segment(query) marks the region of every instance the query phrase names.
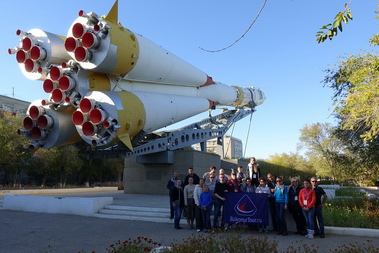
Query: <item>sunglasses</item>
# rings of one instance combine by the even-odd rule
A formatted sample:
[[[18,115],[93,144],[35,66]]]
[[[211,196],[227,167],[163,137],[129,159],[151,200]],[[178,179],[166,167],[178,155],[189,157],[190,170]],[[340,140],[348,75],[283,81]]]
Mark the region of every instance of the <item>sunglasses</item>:
[[[318,182],[316,181],[310,181],[313,182]]]
[[[282,180],[276,180],[276,182],[282,182]]]
[[[212,178],[216,178],[214,177],[209,177]]]

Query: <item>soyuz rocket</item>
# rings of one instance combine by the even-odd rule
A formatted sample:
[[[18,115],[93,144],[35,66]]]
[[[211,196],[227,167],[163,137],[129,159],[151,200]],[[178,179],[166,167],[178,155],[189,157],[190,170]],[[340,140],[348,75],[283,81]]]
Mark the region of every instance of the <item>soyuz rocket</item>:
[[[19,46],[7,51],[15,56],[22,73],[29,79],[41,81],[48,98],[33,101],[28,108],[23,124],[24,129],[18,131],[31,139],[30,148],[50,148],[56,146],[84,142],[94,147],[106,147],[116,142],[122,142],[128,149],[133,150],[132,139],[142,133],[149,133],[219,106],[227,106],[253,108],[263,103],[266,98],[260,88],[231,86],[215,81],[204,72],[140,35],[123,27],[118,20],[118,0],[107,15],[99,16],[93,12],[87,13],[81,10],[69,29],[66,37],[37,29],[26,32],[19,30],[15,33],[21,37]]]

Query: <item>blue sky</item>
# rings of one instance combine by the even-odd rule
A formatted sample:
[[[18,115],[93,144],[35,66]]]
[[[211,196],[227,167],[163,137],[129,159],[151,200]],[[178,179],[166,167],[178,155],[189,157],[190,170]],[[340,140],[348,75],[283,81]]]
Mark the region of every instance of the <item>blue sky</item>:
[[[331,115],[333,108],[331,99],[332,91],[322,86],[321,82],[326,74],[322,71],[332,67],[345,56],[373,50],[368,41],[378,30],[378,22],[375,18],[378,1],[373,0],[354,0],[351,5],[354,18],[334,40],[319,44],[315,41],[315,35],[321,26],[333,21],[334,15],[343,8],[345,1],[337,0],[319,0],[315,1],[295,0],[268,0],[265,8],[249,33],[237,44],[225,51],[218,53],[210,53],[200,50],[199,47],[213,50],[222,48],[230,44],[244,32],[256,15],[264,0],[247,1],[203,0],[182,1],[172,0],[119,0],[119,19],[123,26],[146,37],[177,55],[205,72],[215,80],[231,85],[260,87],[266,96],[266,100],[254,113],[245,156],[254,156],[267,159],[269,155],[296,152],[301,129],[304,125],[319,122],[335,122]],[[12,96],[14,87],[15,98],[30,101],[47,97],[42,88],[42,82],[28,80],[21,73],[14,56],[7,53],[7,49],[18,45],[20,37],[15,35],[17,28],[26,31],[35,28],[66,36],[69,27],[81,10],[88,12],[92,11],[100,15],[107,14],[114,1],[66,0],[59,5],[54,1],[40,0],[38,1],[2,1],[0,5],[4,22],[0,44],[0,94]],[[236,123],[233,136],[242,140],[245,146],[248,133],[249,117]],[[191,120],[199,120],[207,115],[200,115]],[[190,124],[188,120],[176,126]]]

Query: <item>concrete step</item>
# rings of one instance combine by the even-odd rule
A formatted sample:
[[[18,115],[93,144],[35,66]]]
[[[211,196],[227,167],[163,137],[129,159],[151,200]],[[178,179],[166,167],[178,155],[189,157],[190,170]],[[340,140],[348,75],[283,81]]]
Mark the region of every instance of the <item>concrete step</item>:
[[[108,214],[96,213],[98,214],[94,214],[94,217],[100,218],[117,219],[125,220],[140,221],[144,221],[160,223],[173,223],[173,220],[170,220],[167,216],[166,218],[154,217],[138,216],[122,215],[112,214]]]
[[[173,223],[173,220],[169,219],[169,212],[170,212],[168,208],[157,208],[141,207],[129,206],[111,205],[107,205],[102,209],[100,209],[98,213],[94,214],[94,217],[102,218],[117,219],[129,220],[138,221],[145,221],[161,223]]]
[[[123,215],[131,216],[146,217],[153,217],[168,218],[168,213],[166,212],[160,212],[137,210],[127,210],[109,209],[101,209],[100,208],[99,213],[104,214]]]

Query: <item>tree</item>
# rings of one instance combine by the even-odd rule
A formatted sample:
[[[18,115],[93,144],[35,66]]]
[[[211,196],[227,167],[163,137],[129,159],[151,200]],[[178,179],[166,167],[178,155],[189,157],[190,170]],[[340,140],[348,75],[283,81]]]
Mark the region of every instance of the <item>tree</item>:
[[[22,170],[26,167],[28,160],[31,155],[31,151],[26,148],[28,140],[25,136],[17,134],[17,130],[21,128],[22,124],[22,118],[21,116],[8,111],[0,110],[0,164],[2,169],[6,175],[13,175],[12,181],[14,186],[17,182],[20,174]]]
[[[313,163],[318,176],[329,176],[334,180],[345,179],[344,172],[348,163],[348,157],[345,156],[344,147],[343,143],[333,134],[336,128],[327,123],[317,123],[310,125],[306,125],[301,129],[300,144],[300,148],[306,148],[308,156]]]
[[[328,75],[323,82],[334,90],[335,94],[334,98],[338,103],[335,111],[342,123],[342,129],[349,130],[354,130],[361,133],[361,137],[366,141],[372,140],[375,136],[379,135],[379,56],[370,53],[357,56],[351,56],[346,60],[339,63],[338,70],[327,70]]]

